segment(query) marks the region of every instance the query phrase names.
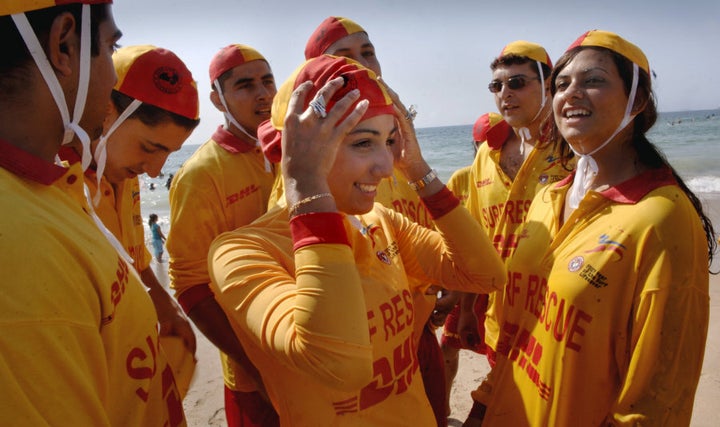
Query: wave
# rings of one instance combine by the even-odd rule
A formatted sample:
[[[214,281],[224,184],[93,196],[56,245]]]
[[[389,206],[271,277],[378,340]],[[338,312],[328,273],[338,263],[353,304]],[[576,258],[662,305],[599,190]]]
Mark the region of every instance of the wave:
[[[700,176],[691,178],[685,180],[688,186],[693,192],[698,193],[720,193],[720,177],[716,176]]]

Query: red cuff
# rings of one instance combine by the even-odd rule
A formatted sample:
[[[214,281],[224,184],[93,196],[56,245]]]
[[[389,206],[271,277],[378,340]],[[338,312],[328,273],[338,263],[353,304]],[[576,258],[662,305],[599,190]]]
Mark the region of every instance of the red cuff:
[[[451,211],[460,204],[459,199],[445,186],[442,190],[430,196],[422,198],[424,204],[433,219],[438,219]]]
[[[335,244],[345,244],[350,246],[342,215],[336,212],[316,212],[295,216],[290,221],[290,226],[293,243],[293,249],[296,250],[308,245],[324,243]]]
[[[178,302],[185,313],[189,315],[189,312],[197,305],[201,302],[209,298],[215,298],[208,284],[204,284],[202,285],[197,285],[189,288],[177,296]]]

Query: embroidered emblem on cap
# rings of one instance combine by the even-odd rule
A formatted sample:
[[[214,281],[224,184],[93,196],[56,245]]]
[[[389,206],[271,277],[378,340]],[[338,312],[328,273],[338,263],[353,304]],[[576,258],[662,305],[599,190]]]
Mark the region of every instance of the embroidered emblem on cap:
[[[157,89],[168,94],[174,94],[179,92],[182,88],[179,73],[173,67],[160,67],[153,73],[153,80]]]

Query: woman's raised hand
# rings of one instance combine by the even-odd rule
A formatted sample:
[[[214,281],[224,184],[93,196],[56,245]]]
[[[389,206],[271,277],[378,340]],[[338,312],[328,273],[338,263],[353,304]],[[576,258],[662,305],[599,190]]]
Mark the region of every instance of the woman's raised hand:
[[[303,110],[307,96],[312,88],[312,81],[304,82],[294,90],[290,100],[282,134],[282,166],[287,204],[291,207],[300,200],[320,194],[329,192],[328,175],[334,163],[339,145],[351,130],[357,125],[367,109],[369,103],[365,100],[358,102],[351,113],[343,118],[353,104],[359,97],[359,91],[356,89],[349,92],[334,105],[330,111],[325,112],[325,105],[342,86],[344,81],[341,77],[328,82],[319,90],[309,106]]]

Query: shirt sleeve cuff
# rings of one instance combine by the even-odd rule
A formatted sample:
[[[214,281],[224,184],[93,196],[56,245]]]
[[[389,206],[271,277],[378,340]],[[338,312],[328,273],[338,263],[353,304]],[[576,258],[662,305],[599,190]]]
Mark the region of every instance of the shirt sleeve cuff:
[[[438,219],[456,208],[460,203],[459,199],[445,186],[442,190],[430,196],[422,198],[422,200],[428,211],[433,219]]]
[[[293,241],[293,248],[295,251],[305,246],[324,243],[327,244],[344,244],[350,246],[342,215],[336,212],[315,212],[296,216],[291,219],[290,224],[291,233]]]
[[[209,298],[214,298],[214,295],[208,284],[203,284],[191,287],[178,295],[177,298],[179,304],[185,313],[189,315],[189,312],[197,305],[201,302]]]

